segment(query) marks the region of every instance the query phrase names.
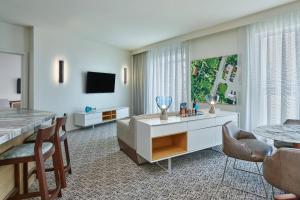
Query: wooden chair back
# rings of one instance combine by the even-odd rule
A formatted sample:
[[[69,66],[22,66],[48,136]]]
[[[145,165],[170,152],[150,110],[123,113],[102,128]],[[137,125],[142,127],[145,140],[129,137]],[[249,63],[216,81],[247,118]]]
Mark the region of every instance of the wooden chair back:
[[[56,123],[53,124],[45,128],[40,128],[38,131],[35,144],[35,150],[37,150],[41,148],[43,143],[43,142],[48,141],[52,142],[53,144],[54,142],[54,137],[56,133]]]

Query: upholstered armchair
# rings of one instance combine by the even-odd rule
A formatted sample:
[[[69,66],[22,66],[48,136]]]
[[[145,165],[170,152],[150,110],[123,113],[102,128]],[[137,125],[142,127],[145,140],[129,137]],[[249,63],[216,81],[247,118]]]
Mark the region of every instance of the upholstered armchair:
[[[289,148],[293,148],[293,144],[291,143],[280,141],[275,140],[274,143],[274,145],[277,149],[285,147]],[[288,119],[282,124],[287,125],[300,125],[300,120],[292,119]]]
[[[230,122],[225,123],[222,128],[223,138],[223,152],[228,156],[236,159],[254,162],[263,162],[264,159],[266,155],[271,155],[272,151],[272,147],[258,140],[257,139],[254,134],[241,130],[237,127],[236,127],[234,123]]]
[[[295,200],[297,195],[300,200],[300,171],[299,173],[300,165],[300,149],[280,148],[274,155],[266,157],[263,163],[263,175],[268,182],[275,187],[290,193],[295,194],[294,198]],[[275,199],[278,199],[275,195]],[[293,198],[288,198],[291,199]]]
[[[223,184],[224,180],[229,157],[233,158],[235,159],[234,164],[234,169],[240,170],[245,172],[252,173],[259,175],[259,177],[264,188],[265,196],[250,192],[246,191],[242,191],[249,193],[262,197],[267,197],[267,193],[266,188],[263,181],[259,167],[257,163],[263,161],[265,157],[272,154],[272,147],[260,141],[256,138],[254,134],[241,130],[232,122],[227,122],[222,126],[223,142],[223,151],[227,156],[226,162],[221,183]],[[255,162],[258,173],[248,171],[235,168],[236,159],[241,160]],[[241,189],[228,186],[234,189],[241,190]]]

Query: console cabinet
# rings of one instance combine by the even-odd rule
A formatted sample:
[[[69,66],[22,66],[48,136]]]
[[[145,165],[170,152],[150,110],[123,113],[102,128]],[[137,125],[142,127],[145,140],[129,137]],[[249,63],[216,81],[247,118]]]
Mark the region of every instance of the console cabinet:
[[[159,118],[143,119],[137,121],[137,153],[148,161],[150,162],[154,162],[197,151],[213,147],[222,144],[222,125],[228,121],[232,121],[239,125],[239,114],[234,112],[220,111],[216,114],[205,113],[205,115],[182,118],[178,116],[173,116],[166,120],[160,120]]]
[[[122,107],[118,108],[112,108],[98,109],[95,111],[87,113],[86,112],[82,112],[74,113],[74,119],[75,125],[83,127],[92,126],[103,123],[113,121],[124,118],[129,117],[129,108],[127,107]]]

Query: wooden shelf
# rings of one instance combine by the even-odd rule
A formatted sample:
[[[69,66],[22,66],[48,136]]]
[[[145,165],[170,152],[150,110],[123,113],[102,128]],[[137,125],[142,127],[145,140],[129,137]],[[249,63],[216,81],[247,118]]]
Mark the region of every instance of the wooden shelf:
[[[184,133],[180,133],[172,135],[164,136],[162,137],[152,138],[152,160],[159,160],[165,158],[171,157],[176,155],[183,154],[187,152],[187,134],[185,131]]]
[[[102,120],[104,121],[115,120],[116,118],[116,110],[110,110],[112,111],[108,111],[102,112]]]

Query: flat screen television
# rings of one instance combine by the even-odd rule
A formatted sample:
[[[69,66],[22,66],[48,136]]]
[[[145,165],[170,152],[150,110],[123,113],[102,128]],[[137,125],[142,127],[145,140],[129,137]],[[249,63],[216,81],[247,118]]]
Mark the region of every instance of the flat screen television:
[[[91,72],[87,72],[86,87],[86,93],[113,93],[115,89],[115,74],[105,73]]]

